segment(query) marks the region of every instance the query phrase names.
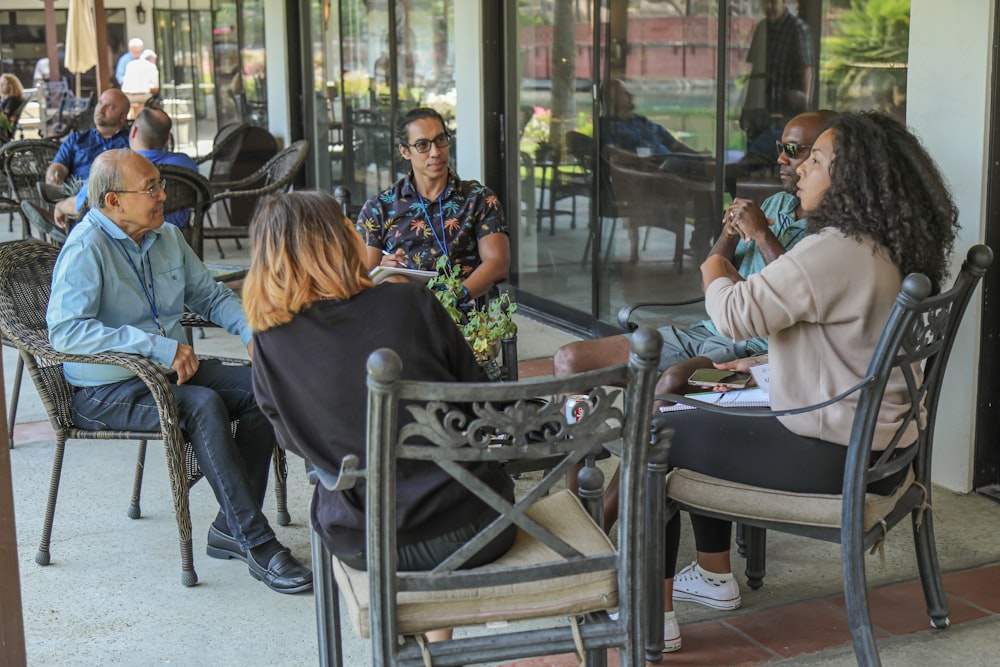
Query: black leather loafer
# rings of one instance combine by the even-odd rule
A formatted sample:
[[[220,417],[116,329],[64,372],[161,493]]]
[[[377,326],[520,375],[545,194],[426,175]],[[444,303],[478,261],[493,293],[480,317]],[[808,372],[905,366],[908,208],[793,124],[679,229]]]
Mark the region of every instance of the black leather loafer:
[[[247,561],[250,574],[256,579],[262,582],[272,590],[281,593],[290,594],[310,590],[313,584],[313,578],[311,570],[297,561],[288,549],[284,548],[272,557],[266,567],[257,562],[251,554]]]
[[[220,559],[227,559],[234,558],[247,563],[247,556],[237,541],[231,536],[220,531],[214,525],[211,525],[208,533],[206,553],[209,557]]]

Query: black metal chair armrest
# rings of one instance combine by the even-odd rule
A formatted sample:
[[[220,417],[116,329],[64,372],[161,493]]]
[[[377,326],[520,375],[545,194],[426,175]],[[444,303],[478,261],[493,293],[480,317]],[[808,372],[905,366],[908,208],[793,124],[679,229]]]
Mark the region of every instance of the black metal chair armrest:
[[[632,314],[637,310],[652,307],[676,307],[696,304],[704,301],[704,295],[683,300],[668,302],[644,302],[626,305],[619,310],[618,317],[618,321],[623,330],[628,331],[635,331],[639,325],[631,321]]]
[[[363,479],[367,472],[363,469],[359,470],[360,460],[356,455],[349,455],[344,458],[340,473],[333,473],[316,466],[309,461],[305,460],[306,473],[310,484],[320,484],[329,491],[343,491],[354,487],[358,479]]]
[[[714,413],[738,416],[761,417],[774,417],[795,415],[810,412],[827,407],[842,400],[848,396],[874,383],[876,378],[870,374],[860,382],[843,392],[823,402],[803,407],[776,411],[761,407],[744,407],[722,406],[675,394],[656,395],[653,400],[660,401],[666,401],[708,411]]]

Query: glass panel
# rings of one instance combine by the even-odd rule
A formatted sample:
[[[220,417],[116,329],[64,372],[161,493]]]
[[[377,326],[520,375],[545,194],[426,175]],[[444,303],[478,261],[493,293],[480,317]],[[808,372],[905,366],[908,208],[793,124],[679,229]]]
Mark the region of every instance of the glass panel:
[[[239,52],[239,35],[237,19],[237,6],[234,1],[213,3],[213,20],[212,38],[214,62],[215,100],[219,127],[234,122],[243,122],[243,86]]]
[[[158,8],[153,12],[155,31],[155,48],[160,75],[160,91],[162,108],[173,120],[174,150],[196,155],[209,153],[216,128],[215,105],[211,83],[211,71],[210,12],[190,10],[187,0],[176,0],[166,8]]]
[[[760,201],[780,189],[774,147],[787,121],[799,112],[820,107],[842,110],[876,109],[903,119],[905,112],[909,4],[856,0],[690,0],[682,4],[603,0],[598,3],[600,65],[598,138],[593,171],[597,196],[556,197],[555,206],[549,193],[563,186],[551,165],[566,161],[567,150],[559,137],[573,127],[565,122],[588,107],[587,94],[575,96],[576,108],[570,112],[569,97],[557,94],[561,74],[553,63],[571,63],[577,77],[586,77],[590,54],[589,3],[568,0],[520,2],[514,48],[519,76],[517,104],[520,108],[520,222],[515,240],[521,291],[542,298],[558,293],[559,301],[610,324],[622,303],[686,298],[700,294],[699,264],[720,231],[720,211],[737,195]],[[593,238],[599,242],[575,262],[566,254],[588,213],[580,214],[580,204],[591,204]],[[719,85],[718,23],[721,9],[727,8],[724,85]],[[701,315],[691,311],[677,321],[687,324]],[[596,281],[587,281],[592,266]]]
[[[391,17],[387,1],[343,0],[340,4],[340,42],[327,40],[326,60],[335,64],[342,58],[343,77],[335,76],[336,69],[327,64],[326,98],[339,100],[330,114],[331,177],[335,183],[347,185],[351,190],[353,203],[358,204],[387,187],[409,169],[396,150],[394,131],[397,116],[416,106],[432,106],[440,112],[453,133],[456,101],[454,78],[454,13],[452,0],[396,0]],[[390,39],[397,58],[392,63]],[[395,29],[389,27],[394,19]]]
[[[516,20],[516,47],[518,76],[519,186],[520,213],[514,234],[517,246],[515,272],[520,289],[588,314],[593,311],[590,224],[594,193],[594,158],[595,154],[592,87],[594,83],[592,26],[589,2],[529,0],[519,3]],[[508,214],[513,225],[517,208],[507,203]]]
[[[240,53],[242,70],[243,102],[245,106],[242,110],[243,121],[267,127],[267,78],[265,52],[264,17],[263,0],[245,0],[241,5],[241,26]]]

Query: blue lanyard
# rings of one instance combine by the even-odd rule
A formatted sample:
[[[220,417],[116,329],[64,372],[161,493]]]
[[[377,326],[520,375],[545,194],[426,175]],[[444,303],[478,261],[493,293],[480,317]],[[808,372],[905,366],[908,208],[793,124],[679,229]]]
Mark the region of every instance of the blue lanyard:
[[[118,247],[128,261],[139,282],[141,288],[150,308],[152,316],[157,328],[157,334],[166,338],[167,335],[159,320],[155,294],[155,283],[150,260],[147,255],[146,267],[148,267],[149,277],[149,290],[147,290],[143,275],[136,266],[128,251],[119,243],[102,227],[98,226],[101,230],[114,245]],[[140,265],[144,262],[140,256]]]
[[[434,227],[433,221],[428,212],[424,198],[418,190],[418,195],[423,212],[437,244],[441,250],[443,255],[448,258],[447,262],[450,268],[451,264],[446,243],[446,231],[443,213],[442,201],[443,191],[439,194],[438,200],[439,212],[439,216],[441,227],[441,237],[439,238],[437,232]]]

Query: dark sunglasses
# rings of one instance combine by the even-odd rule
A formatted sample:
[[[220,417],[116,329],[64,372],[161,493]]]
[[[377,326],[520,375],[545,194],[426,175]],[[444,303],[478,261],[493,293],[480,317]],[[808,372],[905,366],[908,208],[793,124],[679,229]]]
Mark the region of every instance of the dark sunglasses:
[[[810,149],[812,145],[806,145],[795,142],[783,142],[779,140],[776,140],[776,151],[779,156],[783,152],[789,159],[796,159],[801,151]]]

